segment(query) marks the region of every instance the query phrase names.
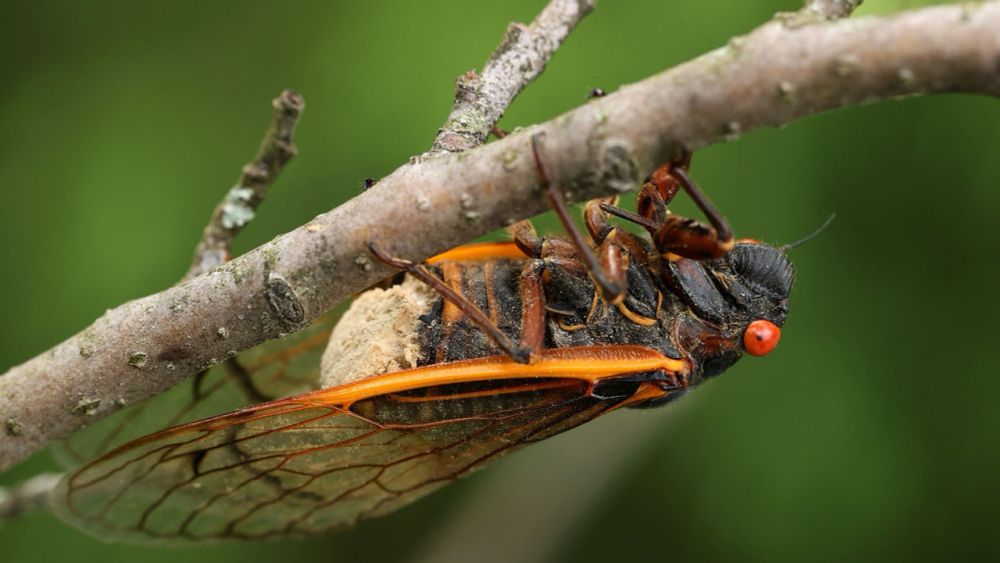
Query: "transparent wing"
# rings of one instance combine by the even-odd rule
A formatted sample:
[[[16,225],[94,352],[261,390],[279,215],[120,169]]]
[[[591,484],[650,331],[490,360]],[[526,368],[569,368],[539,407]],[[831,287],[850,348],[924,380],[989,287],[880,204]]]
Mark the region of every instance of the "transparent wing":
[[[52,448],[56,457],[66,468],[74,468],[127,442],[161,429],[235,409],[315,389],[319,380],[320,358],[333,326],[341,314],[341,309],[335,309],[305,329],[280,340],[270,341],[240,354],[234,358],[197,375],[152,399],[129,407],[74,434]]]
[[[346,527],[366,518],[386,514],[473,470],[504,453],[586,422],[605,412],[622,400],[590,397],[585,382],[556,378],[447,384],[338,404],[326,390],[265,404],[173,428],[127,444],[68,476],[57,491],[57,512],[67,520],[102,538],[132,541],[258,539],[317,534]]]

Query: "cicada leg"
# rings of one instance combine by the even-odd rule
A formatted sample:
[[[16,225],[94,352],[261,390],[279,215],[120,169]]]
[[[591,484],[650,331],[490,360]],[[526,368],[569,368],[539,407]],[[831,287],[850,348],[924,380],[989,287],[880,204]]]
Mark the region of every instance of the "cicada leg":
[[[637,214],[626,211],[606,202],[596,201],[594,205],[597,209],[588,209],[588,214],[597,225],[594,229],[605,228],[599,222],[600,210],[644,227],[650,234],[660,254],[671,259],[679,257],[695,259],[708,259],[721,257],[735,245],[731,228],[726,220],[690,177],[688,171],[690,164],[690,153],[684,153],[681,157],[660,167],[646,180],[637,198]],[[681,187],[685,190],[705,215],[711,225],[706,225],[696,220],[672,214],[666,209]]]
[[[618,202],[618,196],[598,198],[588,201],[584,209],[584,222],[590,236],[595,244],[601,244],[615,228],[610,222],[608,213],[603,210],[602,206],[616,207]]]
[[[564,196],[556,183],[552,181],[544,163],[540,144],[541,134],[534,134],[531,139],[533,152],[544,193],[551,206],[559,219],[579,256],[589,272],[592,279],[599,289],[603,298],[610,303],[616,303],[623,299],[625,290],[624,283],[624,275],[621,270],[621,261],[615,254],[615,250],[610,248],[604,251],[608,253],[600,259],[585,239],[570,215]]]
[[[387,265],[407,272],[427,285],[448,302],[454,305],[474,323],[484,331],[505,354],[517,362],[525,364],[533,362],[542,350],[544,338],[544,293],[541,286],[541,263],[536,260],[530,260],[522,271],[520,285],[522,316],[521,341],[516,344],[485,314],[481,308],[443,280],[428,270],[425,263],[419,264],[406,260],[389,256],[381,251],[375,243],[369,243],[369,249],[375,257]]]
[[[721,257],[733,248],[734,242],[732,231],[728,223],[688,175],[687,166],[672,166],[668,174],[677,179],[708,219],[712,226],[708,226],[696,220],[667,213],[652,239],[662,254],[670,253],[692,259],[708,259]]]

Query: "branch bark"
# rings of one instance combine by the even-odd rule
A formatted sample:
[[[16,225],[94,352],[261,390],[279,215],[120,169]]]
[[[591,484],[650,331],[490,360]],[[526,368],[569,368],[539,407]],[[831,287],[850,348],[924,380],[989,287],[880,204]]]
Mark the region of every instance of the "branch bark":
[[[339,302],[391,273],[369,259],[365,244],[376,238],[393,255],[417,261],[512,222],[544,211],[527,134],[518,134],[458,155],[447,155],[402,166],[372,189],[332,211],[212,271],[164,291],[111,309],[87,329],[0,377],[0,418],[7,428],[0,436],[0,468],[7,467],[50,442],[127,404],[146,399],[198,371],[261,342],[298,330]],[[930,7],[891,17],[809,24],[776,19],[708,54],[579,107],[527,132],[545,131],[549,172],[567,188],[571,202],[634,187],[645,174],[682,148],[695,149],[759,127],[776,126],[829,109],[920,93],[963,92],[1000,96],[1000,1],[971,5]]]
[[[837,19],[847,17],[862,4],[863,0],[807,0],[802,10],[803,12],[816,14],[825,19]]]
[[[216,206],[196,248],[191,266],[184,279],[196,277],[226,262],[231,254],[231,245],[236,236],[253,218],[256,210],[263,201],[269,188],[285,166],[297,153],[293,139],[295,127],[304,107],[304,101],[299,94],[291,90],[284,90],[272,103],[273,111],[271,123],[253,160],[244,166],[237,184],[229,190],[222,201]]]
[[[458,78],[454,105],[446,122],[438,132],[432,147],[432,152],[461,152],[483,144],[493,128],[518,93],[529,83],[541,74],[551,57],[578,23],[594,9],[596,0],[552,0],[529,26],[516,22],[510,24],[500,44],[484,65],[480,75],[471,70]]]

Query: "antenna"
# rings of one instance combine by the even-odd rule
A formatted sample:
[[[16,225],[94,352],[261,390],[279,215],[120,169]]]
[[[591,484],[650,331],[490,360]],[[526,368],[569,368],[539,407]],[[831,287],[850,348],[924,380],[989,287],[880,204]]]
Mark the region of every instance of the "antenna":
[[[780,247],[781,251],[786,252],[791,249],[795,248],[811,240],[823,232],[832,222],[836,218],[836,214],[834,211],[825,221],[825,222],[811,233],[804,237],[794,242],[785,244]]]

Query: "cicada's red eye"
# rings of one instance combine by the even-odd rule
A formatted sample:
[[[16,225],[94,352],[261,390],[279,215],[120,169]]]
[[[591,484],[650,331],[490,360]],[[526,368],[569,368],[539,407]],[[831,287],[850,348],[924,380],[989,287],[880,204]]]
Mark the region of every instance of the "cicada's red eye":
[[[767,320],[759,319],[750,323],[745,331],[743,339],[745,348],[748,353],[754,356],[764,356],[771,352],[776,346],[780,339],[780,329],[773,323]]]

